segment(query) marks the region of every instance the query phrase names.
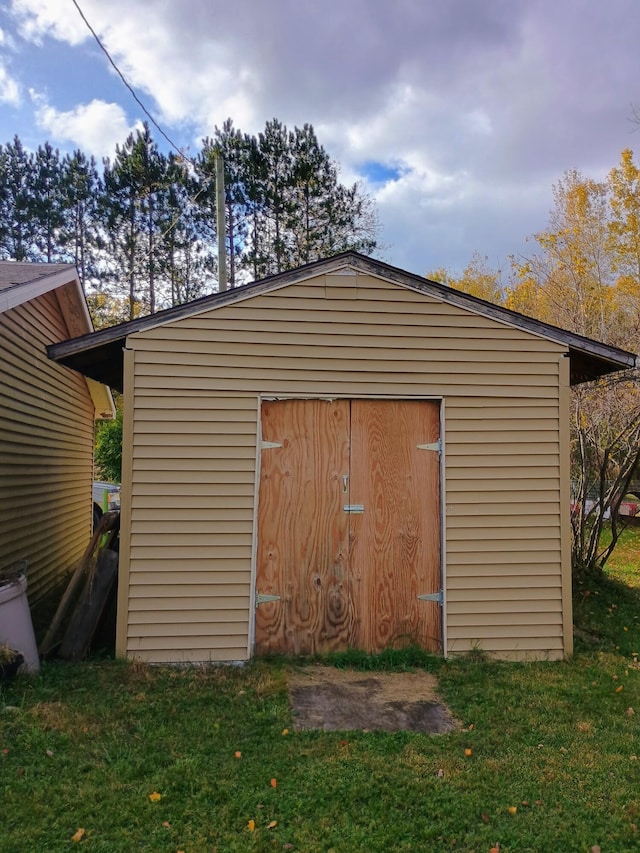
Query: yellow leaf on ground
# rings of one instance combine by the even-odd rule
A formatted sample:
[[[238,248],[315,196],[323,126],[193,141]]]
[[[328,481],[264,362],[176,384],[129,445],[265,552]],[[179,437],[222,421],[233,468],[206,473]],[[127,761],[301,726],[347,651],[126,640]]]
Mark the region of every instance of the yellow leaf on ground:
[[[508,812],[513,815],[517,813],[517,807],[515,806],[511,806],[509,807],[508,808]]]
[[[160,793],[153,791],[149,796],[149,800],[154,803],[160,801],[161,799],[161,794],[158,794]]]
[[[270,784],[272,788],[276,788],[277,786],[277,780],[274,778],[272,778],[270,782]]]
[[[286,728],[282,730],[282,735],[285,736],[289,734],[289,730]]]
[[[255,831],[255,821],[252,819],[250,819],[247,824],[247,829],[251,832]]]
[[[85,834],[85,829],[83,828],[79,828],[70,839],[75,842],[80,842],[83,837]]]
[[[472,749],[468,748],[467,747],[464,751],[464,755],[467,757],[471,756],[472,754]]]
[[[267,829],[271,829],[276,827],[277,825],[277,821],[273,820],[268,824]]]
[[[622,692],[623,690],[623,685],[620,685],[620,686],[616,688],[615,692],[618,693]]]

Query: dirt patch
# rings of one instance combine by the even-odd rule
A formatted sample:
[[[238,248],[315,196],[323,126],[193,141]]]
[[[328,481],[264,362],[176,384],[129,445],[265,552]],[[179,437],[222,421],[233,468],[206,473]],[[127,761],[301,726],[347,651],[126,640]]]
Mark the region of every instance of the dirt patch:
[[[436,692],[437,683],[434,676],[425,672],[400,673],[341,670],[324,666],[291,669],[288,676],[288,689],[296,729],[391,731],[405,730],[432,733],[445,733],[460,726]]]

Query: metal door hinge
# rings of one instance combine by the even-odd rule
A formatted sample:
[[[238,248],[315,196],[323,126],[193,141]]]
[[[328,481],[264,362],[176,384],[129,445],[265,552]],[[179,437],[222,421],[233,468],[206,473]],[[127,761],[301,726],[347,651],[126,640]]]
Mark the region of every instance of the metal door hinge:
[[[355,514],[362,514],[364,511],[364,505],[360,504],[352,504],[343,506],[344,512]]]
[[[438,452],[439,454],[442,453],[442,441],[443,440],[439,439],[435,442],[423,444],[418,444],[416,448],[423,450],[428,450]]]
[[[282,596],[276,595],[266,594],[262,594],[258,593],[255,600],[256,608],[260,604],[280,600]]]
[[[440,590],[439,592],[431,594],[421,594],[416,597],[420,600],[429,601],[433,601],[438,603],[443,607],[443,590]]]

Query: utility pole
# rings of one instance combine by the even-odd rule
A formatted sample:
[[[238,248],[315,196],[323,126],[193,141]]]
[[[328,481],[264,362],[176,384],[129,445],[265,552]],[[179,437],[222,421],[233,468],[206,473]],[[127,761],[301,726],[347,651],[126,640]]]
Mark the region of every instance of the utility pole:
[[[218,149],[215,157],[216,179],[216,220],[218,244],[218,269],[219,291],[225,291],[227,287],[226,250],[225,204],[224,171],[224,160],[220,150]]]

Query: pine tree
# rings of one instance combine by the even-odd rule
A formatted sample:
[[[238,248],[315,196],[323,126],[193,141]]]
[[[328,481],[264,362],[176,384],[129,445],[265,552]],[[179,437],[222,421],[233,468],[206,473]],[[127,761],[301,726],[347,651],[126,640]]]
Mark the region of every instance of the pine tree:
[[[32,193],[34,166],[33,156],[26,152],[17,134],[12,142],[0,147],[0,257],[18,261],[39,260],[39,254],[34,226]]]

